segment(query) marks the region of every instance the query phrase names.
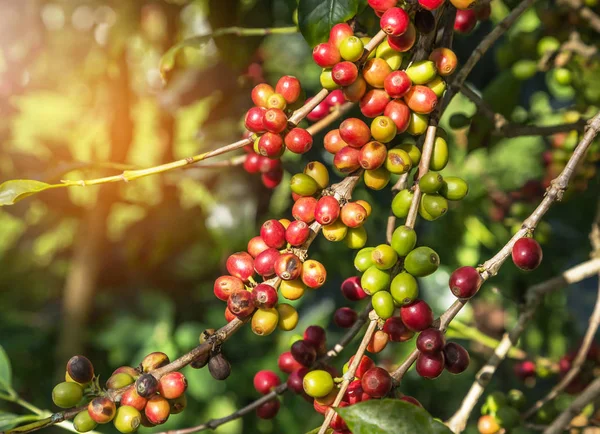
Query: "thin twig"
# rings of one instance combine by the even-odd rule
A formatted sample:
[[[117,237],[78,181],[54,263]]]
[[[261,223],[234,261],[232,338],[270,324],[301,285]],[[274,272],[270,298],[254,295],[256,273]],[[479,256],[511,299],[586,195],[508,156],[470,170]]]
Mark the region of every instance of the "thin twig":
[[[496,113],[491,106],[472,90],[467,84],[463,84],[460,89],[460,92],[464,95],[476,105],[480,112],[493,122],[495,130],[501,130],[508,122],[504,116],[499,113]]]
[[[598,377],[572,402],[570,406],[559,415],[546,430],[543,431],[543,434],[558,434],[563,432],[573,418],[581,412],[585,406],[596,399],[600,394],[600,377]]]
[[[585,5],[583,1],[579,0],[559,0],[558,3],[563,4],[568,6],[577,12],[582,19],[585,20],[592,29],[600,34],[600,17],[591,9]]]

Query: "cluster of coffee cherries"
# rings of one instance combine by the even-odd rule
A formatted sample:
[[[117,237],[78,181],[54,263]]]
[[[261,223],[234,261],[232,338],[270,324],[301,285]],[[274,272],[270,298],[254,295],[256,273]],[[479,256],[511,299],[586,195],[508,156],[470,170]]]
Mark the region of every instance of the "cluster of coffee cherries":
[[[488,395],[485,402],[481,408],[481,416],[478,421],[477,428],[480,434],[496,434],[502,432],[517,433],[530,433],[529,430],[521,426],[520,411],[524,411],[527,404],[526,398],[521,390],[513,389],[506,393],[496,391]]]
[[[486,4],[479,5],[469,9],[458,9],[456,13],[454,25],[454,29],[457,33],[466,34],[470,33],[474,29],[478,22],[488,21],[491,13],[491,7],[489,3]]]
[[[168,355],[156,351],[146,356],[138,368],[123,366],[116,369],[106,382],[106,390],[99,387],[92,363],[84,356],[74,356],[67,363],[65,376],[66,381],[55,386],[52,393],[53,402],[60,408],[70,408],[86,402],[86,398],[92,398],[86,409],[78,413],[73,420],[74,428],[79,432],[86,432],[94,429],[97,425],[112,422],[117,430],[123,433],[131,433],[136,431],[140,425],[149,427],[165,423],[171,414],[179,414],[186,406],[186,398],[184,393],[187,387],[186,377],[179,372],[169,372],[157,380],[151,372],[169,363]],[[115,402],[107,391],[114,391],[126,388],[120,396],[120,401]]]

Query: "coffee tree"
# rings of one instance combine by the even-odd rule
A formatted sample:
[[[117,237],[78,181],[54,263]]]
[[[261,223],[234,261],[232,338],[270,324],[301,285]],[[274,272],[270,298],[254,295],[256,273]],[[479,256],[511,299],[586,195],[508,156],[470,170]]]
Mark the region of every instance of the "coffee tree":
[[[573,203],[578,195],[598,196],[596,169],[600,156],[597,72],[599,22],[595,2],[578,0],[502,2],[461,0],[379,1],[300,0],[294,11],[295,27],[222,27],[209,34],[187,38],[165,50],[159,66],[167,87],[185,70],[180,56],[213,40],[301,32],[318,68],[319,89],[309,97],[293,67],[271,81],[254,76],[240,141],[200,154],[151,167],[129,167],[115,175],[49,183],[34,179],[11,179],[0,185],[0,204],[8,206],[47,190],[129,182],[187,167],[234,167],[294,201],[289,212],[263,220],[242,251],[229,254],[211,289],[221,303],[224,321],[201,332],[198,344],[173,360],[163,351],[149,352],[135,364],[100,373],[91,356],[75,354],[65,362],[64,377],[46,399],[62,410],[49,414],[29,404],[12,388],[8,360],[0,364],[2,399],[33,411],[33,416],[7,417],[4,433],[25,433],[56,425],[78,432],[102,431],[108,423],[124,434],[161,425],[187,408],[186,391],[193,381],[180,371],[187,366],[208,371],[215,381],[231,381],[237,366],[227,359],[227,347],[239,345],[237,331],[247,328],[267,342],[282,332],[297,331],[277,358],[277,370],[258,369],[252,379],[254,399],[231,414],[189,427],[178,424],[174,433],[186,434],[214,429],[253,412],[261,419],[277,418],[282,409],[281,395],[292,394],[310,404],[301,411],[323,415],[313,433],[457,433],[469,430],[483,434],[536,432],[556,433],[598,423],[600,349],[594,342],[600,319],[600,295],[580,345],[559,359],[531,357],[517,344],[546,295],[600,273],[600,210],[590,229],[572,226],[574,232],[590,232],[590,258],[566,269],[552,260],[547,270],[558,276],[503,294],[517,299],[518,309],[500,341],[455,318],[479,293],[493,290],[495,277],[508,260],[523,274],[547,265],[542,246],[548,237],[543,219],[555,202],[570,209],[563,224],[569,225],[568,214],[581,214]],[[351,268],[341,264],[349,255],[325,261],[318,248],[334,253],[320,238],[352,251],[352,273],[344,276],[340,291],[351,306],[337,306],[330,319],[346,332],[333,338],[325,327],[301,321],[307,310],[297,308],[304,295],[334,290],[327,275]],[[405,377],[413,366],[422,388],[435,397],[438,376],[464,375],[474,382],[463,397],[451,403],[453,413],[445,422],[405,388]],[[473,248],[458,253],[456,234],[428,229],[450,217],[486,246],[488,237],[501,235],[503,245],[482,263],[471,260]],[[503,73],[481,93],[466,81],[478,62],[493,62],[486,53],[493,48]],[[482,398],[498,367],[508,357],[517,359],[512,368],[520,387],[492,390]],[[527,109],[512,99],[510,87],[539,85],[540,79],[555,102],[552,106],[538,94]],[[444,311],[436,311],[426,294],[432,279],[443,280],[448,302]],[[462,204],[473,194],[490,209],[485,222],[473,218]],[[541,136],[548,146],[520,161],[515,148]],[[548,394],[530,397],[527,388],[536,378],[553,380]],[[468,342],[493,349],[488,358],[472,360]],[[500,189],[494,178],[515,178],[512,189]],[[239,150],[238,155],[211,164],[202,161]],[[458,266],[447,276],[438,269],[446,262]],[[478,180],[469,175],[477,164],[485,165]],[[517,137],[526,139],[502,148],[502,140]],[[523,174],[532,161],[544,170]],[[497,150],[495,160],[484,156]],[[282,430],[299,433],[296,426]]]

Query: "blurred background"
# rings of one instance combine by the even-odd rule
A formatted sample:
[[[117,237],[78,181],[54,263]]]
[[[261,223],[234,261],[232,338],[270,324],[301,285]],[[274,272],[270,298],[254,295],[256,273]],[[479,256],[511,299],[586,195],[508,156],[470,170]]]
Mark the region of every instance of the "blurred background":
[[[308,156],[284,157],[285,179],[274,191],[263,187],[259,176],[247,174],[239,167],[212,169],[190,168],[125,184],[52,190],[0,210],[0,342],[12,363],[13,385],[21,396],[41,408],[52,410],[51,389],[63,378],[65,362],[74,354],[86,354],[103,380],[119,365],[136,365],[147,352],[164,350],[172,359],[196,346],[201,330],[224,325],[224,304],[213,296],[213,280],[225,272],[224,262],[229,254],[244,249],[265,218],[292,218],[288,178],[314,159],[331,162],[331,156],[323,152],[321,133]],[[319,68],[311,61],[311,50],[299,33],[261,37],[224,36],[198,47],[181,50],[164,86],[159,67],[162,54],[182,39],[230,26],[261,27],[294,27],[295,0],[102,1],[98,0],[0,0],[0,181],[22,178],[58,183],[60,179],[86,179],[116,174],[127,165],[147,167],[192,155],[236,141],[242,136],[242,116],[251,105],[250,88],[261,81],[275,82],[282,74],[298,75],[309,97],[319,89]],[[469,197],[440,221],[418,224],[421,242],[439,251],[443,267],[424,281],[422,293],[439,314],[453,301],[446,282],[455,266],[480,264],[505,243],[512,231],[540,197],[539,183],[548,175],[542,160],[543,152],[577,140],[577,133],[548,139],[538,137],[494,138],[484,118],[472,123],[471,129],[449,130],[448,119],[454,113],[476,114],[474,105],[457,96],[442,122],[451,138],[451,163],[443,174],[459,175],[472,182]],[[535,235],[544,246],[544,265],[525,275],[508,262],[458,320],[497,339],[514,319],[526,288],[586,259],[590,251],[588,235],[599,194],[598,175],[580,178],[575,193],[553,209]],[[205,370],[184,369],[189,382],[187,410],[154,431],[191,426],[231,412],[258,397],[251,384],[256,370],[277,368],[277,354],[288,349],[295,332],[277,332],[268,337],[257,337],[246,327],[224,345],[224,353],[234,366],[230,379],[220,383]],[[526,54],[528,37],[534,42],[542,30],[541,12],[527,13],[499,47],[488,54],[470,77],[497,110],[514,119],[561,123],[554,111],[575,105],[574,96],[553,91],[542,73],[522,83],[509,74],[508,65]],[[547,298],[521,343],[529,358],[544,357],[554,362],[576,345],[588,322],[598,282],[595,278]],[[327,266],[328,284],[294,303],[302,316],[296,333],[311,323],[328,327],[330,344],[344,332],[330,322],[335,308],[349,305],[338,290],[342,279],[354,275],[352,250],[319,238],[310,255]],[[468,372],[456,378],[445,373],[435,383],[422,380],[412,371],[406,376],[401,390],[418,398],[433,415],[442,419],[452,415],[490,349],[452,329],[450,333],[469,347],[473,362]],[[305,433],[323,420],[304,399],[286,394],[279,416],[271,421],[258,420],[253,414],[219,428],[218,433]],[[387,189],[376,193],[359,186],[354,197],[368,200],[375,210],[368,222],[369,246],[383,242],[391,195]],[[493,383],[498,390],[524,386],[530,399],[541,396],[557,379],[553,375],[524,385],[513,373],[513,361],[502,365]],[[456,36],[455,48],[462,61],[510,5],[494,0],[492,22],[483,23],[469,36]],[[402,361],[414,343],[390,344],[377,360],[389,366]],[[19,407],[0,401],[0,411],[23,414]],[[363,28],[370,29],[375,18],[364,15]],[[336,363],[340,369],[352,352],[348,350]],[[521,189],[530,180],[531,194]]]

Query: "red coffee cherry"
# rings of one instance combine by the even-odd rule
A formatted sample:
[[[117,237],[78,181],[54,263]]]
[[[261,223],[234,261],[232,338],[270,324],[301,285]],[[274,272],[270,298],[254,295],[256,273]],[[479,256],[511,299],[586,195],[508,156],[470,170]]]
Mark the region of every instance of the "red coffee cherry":
[[[332,78],[334,82],[340,86],[349,86],[357,79],[358,75],[358,70],[357,66],[353,63],[348,61],[344,61],[336,64],[332,69]]]
[[[286,134],[284,141],[287,148],[289,151],[299,154],[303,154],[307,152],[311,149],[313,143],[313,139],[311,134],[306,130],[302,128],[294,128]]]
[[[349,300],[354,301],[358,301],[363,299],[368,296],[361,286],[359,276],[348,277],[342,284],[341,287],[342,294]]]
[[[130,406],[135,408],[139,411],[141,411],[146,407],[147,399],[143,397],[138,394],[135,387],[130,387],[122,394],[120,404],[122,406]]]
[[[330,426],[334,431],[334,433],[348,433],[347,428],[348,428],[346,423],[337,412],[335,414],[330,424]],[[339,403],[338,408],[343,408],[349,405],[349,404],[343,401]]]
[[[275,92],[283,96],[287,104],[292,104],[296,102],[302,94],[302,90],[300,82],[296,77],[290,75],[286,75],[281,77],[278,81],[276,85]]]
[[[344,225],[350,228],[354,228],[362,226],[367,217],[367,211],[363,206],[356,202],[347,202],[341,209],[340,213],[340,217]]]
[[[228,300],[228,308],[231,313],[239,318],[244,318],[251,314],[255,309],[253,301],[251,292],[244,290],[239,290],[241,291],[236,291],[231,294]]]
[[[237,318],[229,309],[230,308],[226,307],[224,313],[224,317],[228,323],[232,321]]]
[[[397,2],[397,0],[368,0],[369,5],[374,11],[379,12],[384,12],[391,8],[396,6]]]
[[[299,278],[302,272],[303,266],[302,262],[295,254],[291,253],[284,253],[279,256],[276,260],[274,265],[274,269],[277,276],[286,281],[293,280]]]
[[[269,248],[264,241],[259,235],[250,239],[247,246],[248,253],[254,258],[255,258],[261,253]]]
[[[247,154],[246,158],[245,158],[243,166],[245,171],[249,173],[256,173],[260,172],[261,161],[263,157],[257,154],[252,151],[252,153]]]
[[[343,91],[340,89],[336,89],[332,91],[331,91],[325,99],[324,102],[330,107],[334,107],[342,104],[346,101],[344,97]]]
[[[386,33],[390,35],[397,36],[404,34],[407,30],[410,22],[410,17],[403,8],[394,7],[385,11],[380,20],[380,25],[382,30]]]
[[[414,335],[414,332],[408,329],[400,317],[391,317],[386,320],[384,324],[383,331],[388,334],[390,341],[395,342],[404,342],[411,339]]]
[[[396,51],[403,52],[409,51],[414,45],[416,41],[417,34],[415,26],[411,23],[410,23],[406,32],[399,36],[388,35],[388,42],[391,48]]]
[[[385,90],[391,98],[402,98],[410,89],[412,85],[412,82],[408,76],[405,71],[393,71],[385,78],[384,83],[384,88]]]
[[[272,286],[265,283],[261,283],[254,288],[251,293],[253,302],[257,308],[268,309],[272,308],[276,306],[278,301],[278,295],[276,290]]]
[[[375,362],[369,357],[363,354],[359,363],[355,373],[355,377],[359,378],[359,379],[363,377],[365,373],[375,366]],[[348,362],[348,367],[352,364],[354,359],[353,355]]]
[[[360,101],[365,94],[367,90],[367,83],[365,79],[360,75],[359,75],[354,83],[349,86],[343,88],[342,91],[345,100],[347,101],[356,102]]]
[[[339,50],[335,45],[329,42],[318,44],[318,45],[314,47],[312,54],[314,60],[316,64],[323,68],[330,68],[334,66],[341,61],[341,58]]]
[[[439,329],[435,328],[429,328],[422,331],[417,338],[416,345],[420,352],[430,354],[434,354],[442,351],[445,345],[445,338],[443,333]]]
[[[291,349],[291,353],[295,360],[301,364],[306,367],[310,367],[315,361],[317,356],[316,350],[314,346],[308,342],[303,340],[298,340],[292,344]]]
[[[529,360],[524,361],[515,363],[514,368],[514,372],[516,377],[522,380],[525,380],[536,376],[536,366],[534,362]]]
[[[375,88],[384,88],[384,84],[386,77],[393,71],[389,65],[384,59],[380,58],[372,58],[367,61],[363,67],[362,72],[363,77],[369,85]]]
[[[497,433],[502,429],[498,423],[495,418],[491,415],[484,415],[479,418],[477,426],[477,430],[478,430],[480,434],[495,434]]]
[[[283,168],[278,168],[278,169],[261,174],[261,180],[264,186],[269,189],[273,189],[279,185],[283,177]]]
[[[405,132],[408,127],[410,120],[411,112],[407,105],[403,101],[399,100],[391,100],[386,106],[384,110],[384,115],[388,117],[393,121],[396,126],[398,134]]]
[[[354,33],[351,27],[346,23],[341,23],[334,25],[330,31],[329,42],[335,46],[339,48],[339,45],[348,37],[353,36]]]
[[[303,263],[301,277],[303,283],[310,288],[315,289],[321,287],[325,283],[327,274],[324,266],[320,262],[313,260],[307,260]]]
[[[330,107],[323,101],[317,105],[307,116],[306,118],[311,121],[314,122],[324,118],[324,117],[328,115],[330,111]],[[305,103],[307,103],[313,98],[308,98]]]
[[[277,414],[280,408],[280,401],[276,398],[260,405],[256,410],[257,417],[264,419],[270,419],[274,418]]]
[[[370,139],[371,135],[369,126],[364,122],[357,118],[348,118],[340,124],[339,130],[341,138],[350,146],[357,148],[364,146]]]
[[[329,131],[324,138],[324,147],[330,154],[335,154],[348,145],[341,137],[340,134],[339,129],[335,129]]]
[[[287,126],[287,117],[283,110],[275,108],[271,108],[266,111],[264,115],[263,123],[266,130],[272,133],[278,134],[285,130]]]
[[[273,248],[280,249],[284,247],[286,243],[285,236],[285,228],[278,220],[272,219],[263,223],[260,230],[260,234],[263,239],[268,246]]]
[[[262,107],[252,107],[247,111],[245,118],[245,127],[250,131],[257,133],[261,133],[265,131],[264,122],[264,116],[266,109]]]
[[[295,246],[301,246],[307,240],[310,235],[310,227],[304,222],[300,220],[295,221],[290,223],[286,230],[286,240],[290,245]]]
[[[408,91],[404,97],[404,99],[409,108],[415,112],[421,114],[428,114],[432,112],[437,105],[438,99],[436,94],[429,87],[421,85],[415,85]]]
[[[479,273],[474,267],[464,266],[457,269],[451,274],[449,282],[450,289],[457,298],[464,299],[469,299],[477,293],[482,283],[482,279]]]
[[[169,399],[175,399],[183,395],[183,394],[187,388],[187,381],[185,377],[182,373],[178,372],[172,372],[166,374],[160,378],[158,386],[158,391],[164,398]]]
[[[259,107],[266,108],[268,100],[275,92],[271,86],[266,83],[260,83],[253,88],[251,92],[251,97],[254,104]]]
[[[322,327],[315,325],[311,325],[305,329],[303,336],[304,341],[309,343],[314,346],[318,354],[324,354],[326,351],[326,331]]]
[[[214,293],[217,298],[223,301],[227,301],[231,293],[236,290],[244,290],[244,283],[238,278],[233,276],[229,276],[225,275],[217,278],[214,284]]]
[[[379,367],[374,367],[370,369],[362,376],[361,383],[364,392],[374,398],[383,398],[391,391],[392,385],[392,379],[387,370]]]
[[[366,401],[371,399],[371,396],[364,392],[362,387],[362,383],[360,379],[351,381],[349,385],[344,397],[344,400],[348,402],[351,405],[361,402]]]
[[[390,101],[390,97],[385,90],[381,89],[372,89],[367,92],[364,95],[360,100],[359,105],[362,114],[366,117],[370,118],[374,118],[384,113],[386,107]]]
[[[93,421],[99,424],[105,424],[111,421],[114,417],[116,413],[116,406],[113,401],[106,397],[96,397],[89,403],[88,407],[88,411],[89,415]]]
[[[145,408],[144,413],[150,422],[155,425],[161,424],[166,422],[170,414],[170,404],[166,399],[159,395],[155,395],[149,399]]]
[[[537,241],[532,238],[521,238],[515,242],[512,251],[512,259],[516,266],[522,270],[529,271],[536,269],[540,264],[543,257],[543,253],[541,247]]]
[[[360,150],[349,146],[346,146],[336,153],[333,160],[334,165],[340,172],[345,173],[350,173],[360,168],[360,162],[359,164],[360,154]]]
[[[303,366],[293,358],[292,353],[288,351],[281,354],[278,359],[278,366],[281,371],[290,374],[299,369]]]
[[[279,377],[275,372],[268,370],[261,370],[255,374],[253,382],[255,388],[257,392],[264,395],[268,393],[282,382]]]
[[[444,77],[452,74],[455,70],[458,64],[458,60],[456,54],[451,50],[447,48],[441,47],[433,50],[429,56],[429,60],[434,62],[439,75]]]
[[[477,19],[474,10],[470,9],[462,10],[457,10],[454,25],[454,29],[456,32],[466,34],[471,32],[474,28],[477,22]]]
[[[337,309],[334,314],[333,320],[336,325],[342,328],[350,328],[356,321],[358,317],[357,313],[352,309],[348,307],[343,307]]]
[[[296,361],[301,367],[297,369],[290,373],[287,380],[287,384],[289,389],[293,392],[297,394],[303,394],[304,392],[303,384],[304,376],[310,371],[306,368]]]
[[[269,248],[257,256],[254,261],[254,267],[256,272],[260,275],[265,277],[272,276],[275,272],[274,268],[275,262],[280,256],[279,250],[274,248]]]
[[[417,300],[411,304],[400,307],[400,315],[403,322],[411,331],[422,331],[431,326],[433,319],[433,312],[427,303],[422,300]]]
[[[322,196],[317,202],[315,210],[315,220],[319,223],[323,225],[327,225],[332,223],[336,221],[340,214],[340,206],[338,201],[332,196]]]
[[[240,278],[242,281],[247,282],[254,273],[254,261],[252,257],[246,252],[238,252],[229,256],[226,262],[226,268],[230,275]]]
[[[386,159],[387,154],[387,150],[386,146],[379,142],[375,141],[371,141],[364,146],[360,149],[359,160],[361,167],[368,170],[374,170],[382,166]]]
[[[281,136],[277,134],[270,132],[266,132],[260,136],[258,143],[258,150],[261,155],[266,157],[273,158],[279,158],[282,154],[284,150],[283,140]]]
[[[445,0],[419,0],[419,5],[425,9],[430,11],[434,10],[438,8],[443,4]]]
[[[300,197],[294,204],[292,208],[292,214],[295,219],[302,221],[308,224],[312,223],[315,219],[315,211],[317,203],[317,199],[312,197]]]
[[[438,377],[443,372],[445,365],[444,356],[442,352],[430,354],[420,353],[416,362],[416,370],[419,375],[424,378],[430,379],[434,379]]]
[[[453,374],[459,374],[463,372],[468,368],[470,361],[470,357],[468,352],[465,348],[458,344],[453,342],[449,342],[451,343],[446,344],[443,350],[445,361],[445,367],[447,371]]]
[[[417,406],[423,408],[422,404],[415,398],[410,396],[405,396],[407,395],[400,397],[399,399]]]

